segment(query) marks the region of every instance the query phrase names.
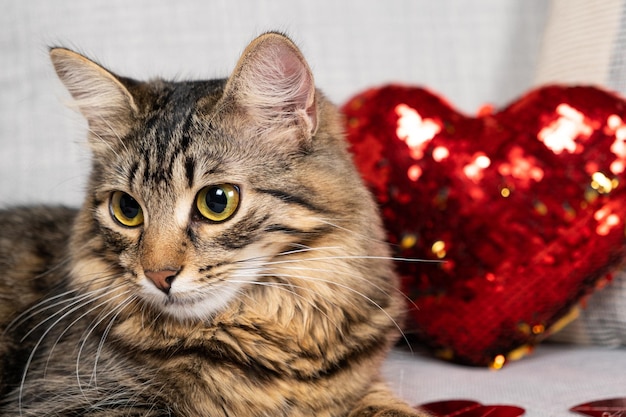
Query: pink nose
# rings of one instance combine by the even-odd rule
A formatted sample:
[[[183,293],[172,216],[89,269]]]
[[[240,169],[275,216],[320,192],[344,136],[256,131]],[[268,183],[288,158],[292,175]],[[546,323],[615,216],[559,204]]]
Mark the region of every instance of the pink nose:
[[[145,271],[145,275],[154,283],[156,287],[167,295],[170,292],[172,284],[179,270],[167,269],[156,271]]]

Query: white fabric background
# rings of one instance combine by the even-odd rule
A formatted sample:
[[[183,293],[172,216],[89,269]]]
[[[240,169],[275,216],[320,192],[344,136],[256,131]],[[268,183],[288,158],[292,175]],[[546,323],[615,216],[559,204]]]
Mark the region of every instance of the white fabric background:
[[[546,25],[541,53],[537,65],[535,84],[555,83],[589,83],[614,88],[622,87],[619,73],[623,71],[620,61],[624,44],[624,28],[620,27],[623,19],[622,8],[622,0],[589,1],[585,0],[552,0],[551,16]]]
[[[523,408],[525,412],[524,417],[576,417],[581,415],[568,412],[569,408],[592,401],[613,398],[626,398],[626,351],[594,347],[542,345],[530,356],[520,361],[511,363],[499,371],[458,366],[400,351],[394,352],[383,369],[393,389],[410,404],[417,405],[435,401],[457,399],[470,399],[486,405],[511,405]],[[624,414],[614,413],[605,417],[620,417]]]
[[[265,30],[276,29],[288,32],[299,44],[312,65],[318,85],[338,104],[365,88],[392,81],[424,85],[446,97],[460,109],[471,114],[484,102],[502,106],[536,84],[551,81],[571,81],[602,84],[624,92],[626,81],[623,47],[626,43],[623,0],[593,2],[586,0],[321,0],[298,2],[291,0],[135,0],[0,0],[0,206],[36,202],[80,204],[89,154],[84,142],[85,126],[81,118],[63,106],[68,97],[48,64],[47,45],[73,46],[122,74],[140,78],[156,76],[187,78],[225,77],[248,41]],[[384,370],[394,389],[413,404],[436,400],[470,398],[489,403],[506,403],[526,407],[528,417],[571,416],[566,409],[579,403],[614,396],[626,396],[626,353],[622,350],[607,351],[599,348],[541,346],[536,354],[496,372],[460,367],[419,355],[393,354]]]
[[[222,77],[228,75],[240,53],[252,38],[266,30],[282,30],[292,35],[309,59],[319,86],[336,102],[340,103],[365,88],[392,81],[425,85],[442,94],[464,111],[474,113],[483,102],[503,105],[525,91],[532,83],[549,6],[546,0],[384,0],[317,0],[308,2],[287,0],[176,0],[89,0],[0,0],[0,205],[39,202],[79,204],[89,155],[84,146],[84,125],[79,117],[63,106],[67,96],[56,79],[47,58],[47,45],[61,45],[75,47],[120,73],[139,78],[158,76],[185,78]]]

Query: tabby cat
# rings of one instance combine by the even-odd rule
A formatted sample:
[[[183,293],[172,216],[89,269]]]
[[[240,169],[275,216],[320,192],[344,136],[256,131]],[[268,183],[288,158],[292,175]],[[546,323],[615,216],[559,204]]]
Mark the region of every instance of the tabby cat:
[[[340,114],[315,87],[311,71],[297,47],[281,33],[266,33],[249,44],[229,79],[189,82],[139,81],[117,76],[87,58],[64,48],[52,48],[50,54],[55,70],[87,120],[93,159],[84,204],[79,210],[57,207],[17,207],[0,212],[0,261],[1,389],[0,416],[293,416],[416,416],[417,412],[392,396],[381,380],[379,366],[398,336],[404,307],[376,207],[353,166],[343,135]]]

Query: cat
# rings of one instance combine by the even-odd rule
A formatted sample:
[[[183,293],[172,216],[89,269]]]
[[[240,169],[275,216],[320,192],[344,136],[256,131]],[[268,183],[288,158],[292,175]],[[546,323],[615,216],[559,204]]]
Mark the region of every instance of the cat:
[[[392,395],[381,379],[380,365],[399,336],[405,308],[377,208],[354,166],[343,135],[341,114],[315,87],[311,71],[301,52],[286,35],[270,32],[257,37],[244,51],[229,79],[190,82],[155,80],[144,82],[118,76],[91,60],[66,48],[50,49],[53,66],[88,123],[92,165],[83,206],[78,210],[62,207],[15,207],[0,211],[0,294],[1,416],[293,416],[410,417],[420,413]]]

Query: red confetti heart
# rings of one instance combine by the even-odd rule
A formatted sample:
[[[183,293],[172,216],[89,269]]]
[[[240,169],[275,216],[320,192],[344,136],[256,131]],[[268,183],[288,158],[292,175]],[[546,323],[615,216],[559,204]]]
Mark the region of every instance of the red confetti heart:
[[[626,398],[617,398],[615,399],[601,400],[583,404],[574,407],[569,410],[571,411],[586,415],[597,417],[618,417],[626,415]]]
[[[477,402],[469,400],[448,400],[429,403],[418,406],[416,409],[426,412],[434,417],[517,417],[523,415],[526,411],[522,408],[505,405],[483,405]]]
[[[390,240],[397,248],[396,256],[446,261],[439,264],[425,263],[398,263],[406,292],[417,306],[412,315],[415,334],[440,356],[465,364],[501,366],[504,361],[536,343],[586,295],[623,258],[626,209],[626,104],[622,99],[600,89],[588,87],[547,87],[533,91],[497,113],[485,112],[474,119],[462,115],[437,96],[421,88],[388,86],[367,91],[350,100],[343,108],[347,118],[347,130],[358,167],[380,203]]]

